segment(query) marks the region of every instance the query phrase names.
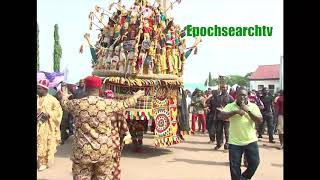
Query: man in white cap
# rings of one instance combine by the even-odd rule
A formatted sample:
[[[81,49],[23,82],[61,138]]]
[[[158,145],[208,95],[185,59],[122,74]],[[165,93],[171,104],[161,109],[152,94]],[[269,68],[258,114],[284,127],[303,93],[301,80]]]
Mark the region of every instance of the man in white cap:
[[[62,109],[58,100],[54,97],[48,93],[49,85],[49,80],[39,80],[37,88],[37,159],[39,171],[47,169],[49,164],[53,163],[54,155],[56,152],[56,146],[60,143],[61,139],[60,134],[60,125],[62,117]]]

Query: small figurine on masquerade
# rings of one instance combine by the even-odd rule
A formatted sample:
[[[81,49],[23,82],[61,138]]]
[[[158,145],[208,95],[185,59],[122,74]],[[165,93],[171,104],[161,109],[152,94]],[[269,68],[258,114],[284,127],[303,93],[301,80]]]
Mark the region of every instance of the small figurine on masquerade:
[[[129,40],[135,40],[137,34],[137,30],[136,25],[130,25],[129,32],[128,31],[129,37],[128,35]]]
[[[153,41],[157,39],[158,37],[157,36],[158,34],[158,30],[156,25],[153,25],[153,28],[151,32],[151,40]]]
[[[152,41],[149,49],[148,50],[148,56],[150,56],[150,60],[148,60],[148,74],[153,74],[154,67],[155,63],[156,51],[156,42],[157,44],[156,40],[154,41]]]
[[[121,31],[120,35],[121,33],[121,41],[127,40],[126,36],[127,37],[128,36],[129,28],[129,23],[128,22],[124,22],[123,28],[122,26],[120,33]]]
[[[119,56],[113,56],[111,61],[112,61],[110,68],[110,70],[116,70],[118,62],[119,62]]]
[[[110,44],[110,28],[109,26],[105,26],[103,29],[102,33],[103,33],[102,39],[103,37],[102,42],[102,46],[104,47],[108,47]]]
[[[84,36],[84,37],[89,45],[90,46],[90,50],[92,58],[92,66],[94,67],[97,63],[98,58],[97,55],[96,47],[91,43],[90,38],[90,34],[86,33]],[[85,45],[81,45],[80,49],[80,53],[83,53],[83,46]]]
[[[143,63],[144,63],[146,58],[146,54],[144,49],[141,49],[137,62],[138,75],[139,74],[143,74]]]
[[[166,54],[166,48],[164,47],[161,48],[160,62],[161,70],[161,74],[167,74],[168,66],[167,67]]]
[[[173,65],[174,63],[174,74],[177,75],[178,75],[179,71],[181,70],[181,66],[179,56],[177,49],[178,48],[172,48],[171,52],[172,50],[173,63],[174,61]]]
[[[166,51],[166,58],[168,70],[168,72],[167,70],[168,74],[174,74],[174,65],[173,67],[174,63],[174,60],[172,56],[172,52],[171,49],[173,49],[169,46],[167,46]]]
[[[120,53],[118,65],[119,72],[125,72],[125,66],[127,59],[125,52],[123,47],[122,46]]]
[[[147,55],[145,59],[144,65],[145,64],[148,68],[148,74],[153,74],[154,62],[151,56],[149,55]]]
[[[138,11],[137,13],[134,9],[131,13],[130,20],[130,25],[135,25],[137,23],[138,13]]]
[[[121,10],[122,14],[121,12],[121,17],[119,23],[118,23],[121,27],[126,21],[128,13],[126,9],[123,9]]]
[[[120,48],[119,46],[116,46],[114,52],[112,59],[111,58],[111,63],[110,70],[116,70],[117,65],[119,61],[120,50],[119,52]]]
[[[120,32],[121,26],[120,25],[116,25],[114,31],[114,35],[113,39],[115,40],[116,39],[120,36]]]
[[[127,69],[127,73],[132,74],[136,74],[136,70],[135,68],[136,64],[135,60],[136,62],[136,56],[134,51],[130,51],[127,56],[128,62],[127,68],[125,69]]]
[[[166,38],[164,34],[162,32],[160,35],[160,44],[161,48],[165,47],[166,45]]]
[[[109,42],[108,47],[112,45],[114,41],[114,37],[113,39],[114,35],[114,28],[112,27],[110,27],[109,32]]]
[[[113,47],[111,47],[113,46],[109,47],[108,51],[108,55],[106,59],[106,64],[105,62],[106,66],[106,69],[109,70],[110,70],[111,62],[112,62],[113,52]]]
[[[146,39],[150,40],[150,34],[152,30],[150,26],[149,28],[149,24],[148,20],[145,20],[143,26],[143,30],[142,28],[143,31],[144,39]]]
[[[160,23],[160,13],[158,9],[156,7],[154,11],[153,21],[153,25],[154,25],[158,26]]]
[[[156,54],[154,62],[155,69],[154,67],[154,72],[157,74],[161,73],[161,65],[160,58],[161,52],[161,48],[160,44],[157,43],[157,41],[155,41],[156,50]]]
[[[170,33],[169,32],[166,36],[166,46],[171,46],[169,47],[173,46],[173,41],[172,37]]]
[[[151,9],[148,7],[142,7],[142,14],[144,19],[149,19],[152,15],[153,13],[152,9]]]
[[[101,47],[97,53],[98,58],[97,63],[95,67],[95,69],[105,69],[105,64],[104,60],[106,59],[106,53],[107,49],[103,47]]]
[[[160,23],[162,27],[166,27],[166,18],[165,14],[161,9],[160,12]]]

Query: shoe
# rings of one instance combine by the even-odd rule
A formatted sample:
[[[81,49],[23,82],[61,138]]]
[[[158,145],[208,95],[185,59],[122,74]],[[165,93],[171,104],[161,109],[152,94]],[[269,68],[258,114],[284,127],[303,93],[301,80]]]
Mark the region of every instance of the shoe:
[[[38,170],[38,171],[42,171],[48,168],[47,165],[41,165]]]
[[[271,143],[273,143],[271,144],[277,143],[273,140],[268,142]]]
[[[216,150],[220,149],[222,145],[218,145],[213,149]]]
[[[283,150],[283,145],[279,146],[281,147],[277,147],[277,149],[282,150]]]
[[[224,149],[226,150],[230,149],[228,147],[228,144],[226,142],[224,145]]]
[[[209,140],[208,144],[209,144],[213,143],[213,141]]]
[[[258,138],[263,138],[262,135],[259,135]]]

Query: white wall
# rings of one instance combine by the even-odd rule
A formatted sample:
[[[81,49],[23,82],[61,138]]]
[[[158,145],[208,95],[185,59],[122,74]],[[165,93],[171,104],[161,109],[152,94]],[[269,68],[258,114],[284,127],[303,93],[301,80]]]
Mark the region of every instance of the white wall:
[[[250,80],[250,90],[259,90],[258,87],[258,85],[265,85],[263,86],[268,88],[269,85],[274,85],[274,89],[275,87],[274,92],[277,92],[275,91],[280,90],[280,81],[278,80]]]

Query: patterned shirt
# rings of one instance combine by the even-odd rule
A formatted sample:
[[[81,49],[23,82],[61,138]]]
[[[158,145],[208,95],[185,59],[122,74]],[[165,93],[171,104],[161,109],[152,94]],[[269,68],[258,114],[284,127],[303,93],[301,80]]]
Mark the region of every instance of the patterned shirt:
[[[126,109],[135,105],[138,99],[134,96],[122,101],[117,101],[109,99],[105,99],[97,96],[88,96],[81,99],[67,100],[63,100],[61,104],[63,108],[67,110],[73,115],[75,124],[75,136],[72,149],[72,155],[71,159],[75,162],[85,164],[101,162],[110,161],[114,158],[116,152],[114,143],[116,138],[115,134],[119,133],[119,128],[114,127],[117,121],[124,121],[124,118],[118,118],[121,113]]]
[[[198,114],[204,114],[205,99],[201,96],[199,97],[196,96],[192,97],[192,103],[194,103],[193,108],[193,112],[191,113]]]

